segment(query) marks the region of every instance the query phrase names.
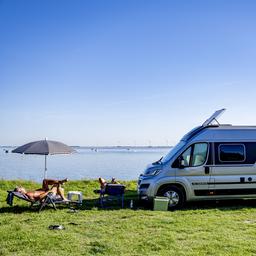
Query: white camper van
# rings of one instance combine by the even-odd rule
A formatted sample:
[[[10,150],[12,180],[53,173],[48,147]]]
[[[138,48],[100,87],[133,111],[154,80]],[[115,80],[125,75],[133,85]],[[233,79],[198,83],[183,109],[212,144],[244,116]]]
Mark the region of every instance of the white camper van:
[[[169,198],[169,208],[181,208],[186,201],[217,199],[256,198],[256,126],[242,126],[222,125],[218,123],[217,119],[226,109],[222,109],[217,111],[199,127],[197,127],[184,136],[180,141],[165,157],[154,163],[150,164],[139,178],[138,185],[138,193],[141,200],[152,200],[156,196],[164,196]]]

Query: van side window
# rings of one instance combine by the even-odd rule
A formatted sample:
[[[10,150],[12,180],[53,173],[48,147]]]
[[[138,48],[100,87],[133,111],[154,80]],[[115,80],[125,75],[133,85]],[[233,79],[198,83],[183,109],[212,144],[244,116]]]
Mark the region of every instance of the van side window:
[[[183,161],[183,166],[186,167],[194,167],[202,165],[206,162],[207,155],[208,149],[208,144],[206,143],[197,143],[192,145],[183,152],[180,157]],[[175,164],[173,167],[175,167],[176,163]]]
[[[182,159],[184,160],[184,164],[183,162],[184,167],[188,167],[190,163],[190,159],[192,150],[192,146],[190,146],[182,155]]]
[[[193,155],[192,159],[192,163],[191,166],[198,166],[203,165],[206,159],[207,155],[207,148],[208,148],[206,143],[198,143],[194,145]]]
[[[219,160],[222,162],[241,162],[245,161],[245,146],[242,144],[223,144],[219,145]]]

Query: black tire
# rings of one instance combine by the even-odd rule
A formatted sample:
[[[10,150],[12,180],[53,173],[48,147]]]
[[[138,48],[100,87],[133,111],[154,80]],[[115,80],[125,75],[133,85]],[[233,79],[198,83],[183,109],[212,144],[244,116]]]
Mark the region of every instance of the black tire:
[[[164,188],[159,191],[158,194],[160,196],[168,197],[170,199],[169,204],[169,209],[172,210],[181,209],[185,202],[185,195],[183,190],[178,187],[174,185],[170,185],[170,186]]]

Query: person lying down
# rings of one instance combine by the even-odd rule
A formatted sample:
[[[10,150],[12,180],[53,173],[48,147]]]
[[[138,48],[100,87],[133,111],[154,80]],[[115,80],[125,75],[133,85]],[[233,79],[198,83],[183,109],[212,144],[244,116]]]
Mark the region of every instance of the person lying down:
[[[60,186],[69,180],[66,179],[62,180],[44,179],[42,183],[42,188],[40,188],[36,190],[31,191],[27,191],[24,187],[19,186],[14,189],[15,192],[18,192],[22,194],[27,196],[31,201],[35,201],[42,200],[47,194],[51,192],[57,199],[60,199],[64,201],[68,201],[64,194],[64,189]]]

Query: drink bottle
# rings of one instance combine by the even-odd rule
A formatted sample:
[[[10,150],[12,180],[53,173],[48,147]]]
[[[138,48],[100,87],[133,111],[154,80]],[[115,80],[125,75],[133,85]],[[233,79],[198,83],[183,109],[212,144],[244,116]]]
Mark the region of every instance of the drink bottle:
[[[132,210],[133,206],[133,200],[131,200],[130,203],[130,207]]]

